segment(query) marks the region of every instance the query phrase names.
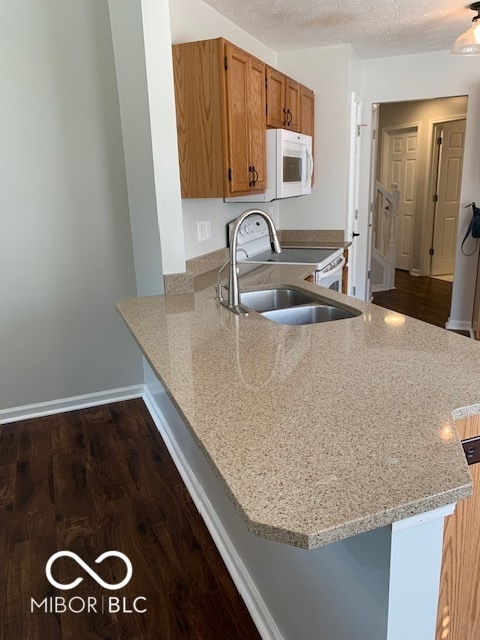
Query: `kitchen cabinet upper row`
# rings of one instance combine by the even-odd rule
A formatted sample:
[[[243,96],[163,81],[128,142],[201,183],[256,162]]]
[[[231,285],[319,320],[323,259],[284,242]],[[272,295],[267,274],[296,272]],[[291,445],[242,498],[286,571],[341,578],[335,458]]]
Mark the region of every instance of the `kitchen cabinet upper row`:
[[[266,66],[266,123],[268,128],[283,128],[313,136],[314,108],[314,94],[311,90],[273,68]]]
[[[266,128],[288,128],[313,135],[313,119],[314,99],[313,92],[269,67],[265,63],[222,38],[172,45],[181,189],[183,198],[222,197],[265,192],[266,186]],[[277,114],[284,118],[275,122],[268,114]],[[268,83],[273,71],[276,81]]]

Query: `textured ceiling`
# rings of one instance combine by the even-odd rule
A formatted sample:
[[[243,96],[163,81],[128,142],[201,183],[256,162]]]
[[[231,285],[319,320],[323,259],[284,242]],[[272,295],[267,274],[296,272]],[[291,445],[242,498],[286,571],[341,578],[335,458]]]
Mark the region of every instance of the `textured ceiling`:
[[[281,51],[350,43],[361,58],[368,58],[449,49],[457,37],[469,28],[471,20],[476,14],[461,0],[257,0],[205,0],[211,7],[276,51]]]

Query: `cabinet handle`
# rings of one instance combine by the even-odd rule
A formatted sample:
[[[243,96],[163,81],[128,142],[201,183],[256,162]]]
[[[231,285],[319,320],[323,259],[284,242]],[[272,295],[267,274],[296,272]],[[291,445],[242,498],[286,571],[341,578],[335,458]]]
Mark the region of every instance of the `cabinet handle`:
[[[258,180],[258,173],[254,165],[250,165],[252,166],[249,166],[249,170],[252,174],[253,172],[253,179],[249,182],[250,187],[254,187],[256,183]]]
[[[283,111],[286,116],[284,120],[283,121],[284,126],[288,126],[288,122],[289,118],[288,116],[289,110],[286,108],[284,108]]]
[[[291,109],[287,109],[287,111],[289,115],[290,116],[288,121],[287,124],[289,127],[291,124],[293,119],[293,115],[290,110]]]
[[[249,172],[253,173],[253,179],[250,181],[249,185],[252,189],[255,185],[256,181],[258,178],[258,174],[255,169],[255,167],[256,166],[252,165],[250,166],[249,167]],[[255,176],[256,173],[256,178]]]

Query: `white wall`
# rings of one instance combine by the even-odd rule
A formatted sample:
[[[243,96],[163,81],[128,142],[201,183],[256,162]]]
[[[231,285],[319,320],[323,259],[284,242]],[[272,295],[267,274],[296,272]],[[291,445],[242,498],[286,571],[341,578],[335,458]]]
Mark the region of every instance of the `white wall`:
[[[141,357],[115,309],[115,302],[136,293],[117,92],[107,7],[97,0],[24,0],[0,5],[1,72],[0,97],[2,117],[0,121],[0,220],[0,303],[0,410],[13,407],[139,384],[142,380]]]
[[[176,43],[223,37],[269,64],[276,67],[277,57],[276,53],[227,19],[201,0],[170,0],[171,43]],[[187,259],[213,251],[226,246],[226,224],[250,206],[243,204],[224,203],[222,199],[183,199],[182,203],[185,246],[185,255]],[[211,220],[212,238],[206,241],[197,242],[197,222]],[[278,204],[273,204],[271,213],[277,218]],[[268,211],[268,207],[262,207]]]
[[[278,53],[278,62],[280,70],[306,85],[315,92],[315,183],[310,195],[299,198],[285,200],[280,202],[280,226],[284,229],[343,229],[345,221],[349,163],[349,128],[350,96],[356,76],[351,70],[356,57],[350,45],[339,45],[328,47]]]
[[[133,2],[129,0],[108,0],[121,118],[128,196],[134,256],[137,291],[138,295],[153,295],[163,293],[163,271],[154,174],[151,127],[149,110],[142,16],[140,0]],[[168,191],[171,198],[176,198],[173,180]],[[178,251],[178,260],[183,264],[183,253]],[[172,172],[176,167],[168,168]],[[178,202],[181,200],[177,191]],[[160,154],[159,161],[164,157]]]
[[[153,153],[153,173],[156,197],[159,230],[162,249],[162,260],[164,273],[173,273],[185,271],[185,253],[181,210],[180,181],[178,159],[171,43],[169,39],[169,0],[141,0],[146,69],[150,115],[151,137]]]
[[[479,200],[480,154],[477,149],[480,138],[480,122],[478,118],[480,107],[480,69],[477,57],[467,58],[453,56],[447,51],[375,59],[362,61],[362,94],[365,118],[365,122],[370,122],[369,110],[372,103],[465,95],[468,97],[467,126],[461,198],[459,233],[458,243],[467,227],[469,212],[462,207],[473,200]],[[473,303],[472,295],[477,255],[468,258],[457,252],[452,302],[451,322],[460,323],[470,323]],[[368,218],[368,193],[370,162],[370,145],[371,127],[362,130],[360,212],[360,229],[359,248],[366,256],[366,245]],[[366,271],[364,267],[361,282],[366,282]]]

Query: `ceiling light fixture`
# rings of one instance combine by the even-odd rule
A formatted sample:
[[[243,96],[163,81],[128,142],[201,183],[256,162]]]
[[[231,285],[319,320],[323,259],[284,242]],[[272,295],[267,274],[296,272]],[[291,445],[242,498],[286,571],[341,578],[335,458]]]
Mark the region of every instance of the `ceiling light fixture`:
[[[480,55],[480,2],[476,2],[470,5],[470,10],[477,11],[477,15],[472,20],[473,23],[471,27],[455,41],[451,50],[452,54],[465,56],[476,55]]]

